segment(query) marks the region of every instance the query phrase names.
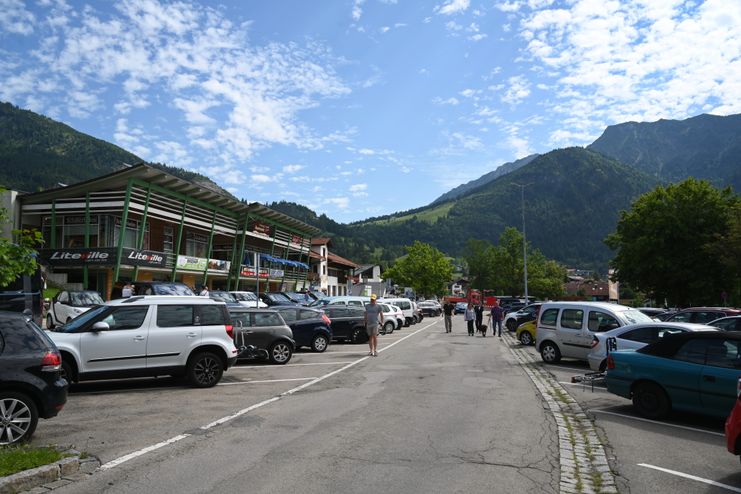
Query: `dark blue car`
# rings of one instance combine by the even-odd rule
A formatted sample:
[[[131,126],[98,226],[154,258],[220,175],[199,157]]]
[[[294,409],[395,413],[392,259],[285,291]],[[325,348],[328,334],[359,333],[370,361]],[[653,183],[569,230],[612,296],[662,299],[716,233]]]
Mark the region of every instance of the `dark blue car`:
[[[323,311],[311,308],[295,306],[274,306],[270,308],[279,313],[292,330],[297,349],[301,347],[308,347],[317,352],[324,352],[327,348],[332,338],[332,332],[329,318],[325,315]]]

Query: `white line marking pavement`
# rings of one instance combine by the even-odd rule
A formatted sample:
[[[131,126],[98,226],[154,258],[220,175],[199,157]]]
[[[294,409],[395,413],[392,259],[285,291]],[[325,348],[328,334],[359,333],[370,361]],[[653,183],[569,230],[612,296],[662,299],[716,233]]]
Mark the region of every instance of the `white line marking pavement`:
[[[370,356],[366,356],[348,364],[341,368],[324,375],[271,398],[243,409],[235,413],[212,422],[199,428],[203,430],[207,430],[215,426],[223,424],[233,419],[298,392],[339,373],[353,366],[370,358]],[[142,456],[150,452],[181,440],[191,436],[189,434],[181,434],[165,441],[146,447],[110,461],[100,466],[100,470],[107,470],[115,467],[125,462]],[[409,334],[388,346],[378,351],[383,351],[428,328],[436,323],[432,323]]]
[[[590,409],[589,412],[598,413],[617,416],[639,421],[650,423],[692,431],[696,432],[700,432],[713,435],[724,437],[725,434],[703,429],[658,421],[653,420],[609,411],[597,409]]]
[[[715,481],[692,475],[644,463],[637,464],[640,466],[660,471],[671,474],[677,476],[700,482],[725,489],[731,491],[741,493],[741,488],[721,483]]]
[[[261,368],[274,369],[298,366],[328,365],[336,365],[347,364],[353,361],[337,361],[335,362],[326,362],[304,363],[291,364],[279,365],[273,365],[265,364],[267,365],[244,366],[233,367],[229,370],[232,371],[243,369],[257,369]]]
[[[284,379],[262,380],[251,380],[235,382],[230,382],[216,384],[218,386],[238,385],[245,384],[270,383],[283,382],[307,381],[308,380],[317,379],[315,377],[310,377],[306,378],[298,378]]]

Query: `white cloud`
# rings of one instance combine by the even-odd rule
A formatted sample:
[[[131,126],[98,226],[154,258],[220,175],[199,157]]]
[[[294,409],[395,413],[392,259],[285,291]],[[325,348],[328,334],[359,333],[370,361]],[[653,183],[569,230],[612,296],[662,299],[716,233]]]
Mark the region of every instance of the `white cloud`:
[[[25,9],[23,0],[0,0],[0,28],[0,33],[27,35],[33,34],[33,25],[35,22],[35,17],[33,13]]]
[[[286,165],[282,168],[284,173],[288,173],[290,174],[295,173],[305,168],[305,166],[304,165],[294,164],[289,164],[291,165]]]
[[[267,183],[272,181],[274,179],[271,176],[262,174],[254,174],[250,176],[250,181],[260,184],[263,183]]]
[[[351,14],[354,21],[359,21],[362,16],[363,13],[362,6],[365,2],[365,0],[354,0],[353,8],[352,10],[352,14]]]
[[[350,186],[349,191],[355,195],[355,193],[358,193],[363,192],[367,190],[368,186],[365,182],[360,184],[354,184]]]
[[[347,197],[333,197],[329,198],[326,198],[324,202],[333,206],[341,210],[344,210],[348,208],[350,204],[350,199]]]
[[[436,13],[444,15],[451,15],[459,13],[467,10],[470,4],[470,0],[449,0],[448,2],[440,6],[436,6],[434,10]]]
[[[529,83],[525,77],[521,76],[514,76],[509,78],[506,85],[505,84],[506,89],[505,93],[501,96],[501,101],[511,105],[516,105],[521,102],[530,95]]]

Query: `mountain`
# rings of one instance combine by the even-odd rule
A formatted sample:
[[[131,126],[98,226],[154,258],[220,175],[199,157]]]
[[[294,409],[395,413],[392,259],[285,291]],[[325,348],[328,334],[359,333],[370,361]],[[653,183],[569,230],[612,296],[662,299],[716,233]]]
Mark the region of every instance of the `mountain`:
[[[704,114],[684,120],[663,120],[647,123],[630,122],[607,127],[603,134],[587,148],[623,162],[655,177],[663,183],[680,181],[688,177],[707,179],[717,186],[731,186],[737,191],[741,191],[741,115],[719,116]]]
[[[116,171],[126,166],[143,162],[141,158],[117,146],[80,132],[66,125],[30,111],[20,109],[9,103],[0,103],[0,187],[30,192],[56,187],[58,183],[69,184],[83,181]],[[231,195],[205,176],[179,168],[156,163],[149,164],[181,178],[192,181],[221,194]]]
[[[533,154],[515,161],[506,163],[501,165],[494,170],[474,180],[458,186],[451,190],[443,194],[432,202],[431,205],[453,200],[465,194],[470,191],[488,183],[529,163],[534,159],[540,155]]]

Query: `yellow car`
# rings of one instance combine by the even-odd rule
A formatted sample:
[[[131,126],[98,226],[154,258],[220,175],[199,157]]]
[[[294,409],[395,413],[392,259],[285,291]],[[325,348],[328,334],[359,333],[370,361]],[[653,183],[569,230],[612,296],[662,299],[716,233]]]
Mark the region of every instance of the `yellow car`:
[[[534,320],[523,323],[519,326],[516,331],[516,338],[524,345],[534,345],[536,338],[536,325]]]

